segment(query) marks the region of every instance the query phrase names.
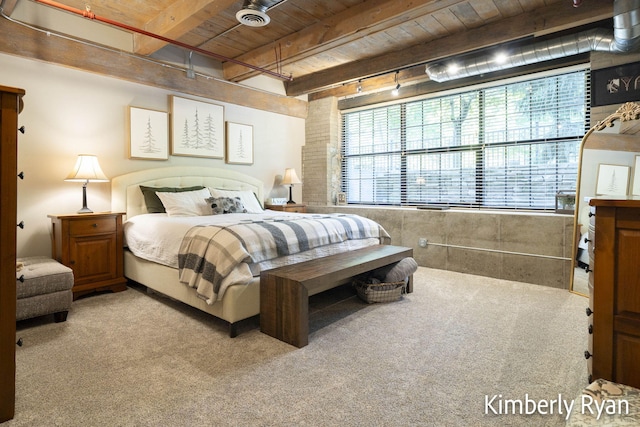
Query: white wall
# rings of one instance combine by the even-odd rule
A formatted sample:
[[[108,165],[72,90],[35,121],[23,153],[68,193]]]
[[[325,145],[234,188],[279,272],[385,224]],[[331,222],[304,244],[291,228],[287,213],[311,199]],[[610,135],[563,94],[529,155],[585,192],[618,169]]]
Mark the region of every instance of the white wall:
[[[26,59],[0,54],[0,85],[25,89],[24,109],[19,118],[19,125],[26,127],[26,133],[18,137],[18,170],[25,172],[25,180],[18,180],[18,221],[23,220],[26,228],[18,231],[17,256],[51,255],[50,224],[49,214],[74,213],[82,206],[82,184],[63,181],[74,165],[78,153],[94,154],[98,156],[102,169],[109,178],[136,170],[179,165],[207,166],[225,168],[248,174],[265,182],[265,194],[269,194],[273,186],[275,176],[283,173],[286,166],[301,170],[301,148],[305,139],[305,120],[202,98],[198,100],[224,105],[224,120],[253,125],[254,141],[254,165],[226,165],[224,160],[177,156],[170,156],[166,161],[136,160],[128,159],[128,106],[132,106],[169,111],[169,95],[190,96]],[[110,210],[110,185],[106,183],[89,183],[87,190],[89,208],[96,212]],[[301,200],[301,186],[294,186],[294,199]]]

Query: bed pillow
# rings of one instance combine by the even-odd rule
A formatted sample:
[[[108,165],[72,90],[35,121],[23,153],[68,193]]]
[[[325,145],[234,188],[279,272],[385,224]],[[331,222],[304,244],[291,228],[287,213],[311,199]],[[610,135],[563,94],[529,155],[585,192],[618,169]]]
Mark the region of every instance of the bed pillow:
[[[211,211],[214,215],[222,214],[237,213],[246,213],[247,211],[239,197],[210,197],[205,200],[210,207]]]
[[[210,215],[211,213],[209,206],[205,200],[210,197],[209,190],[205,188],[200,190],[181,192],[156,192],[164,207],[168,216],[172,217],[181,216],[195,216]]]
[[[139,185],[139,187],[143,194],[148,213],[166,213],[165,209],[162,203],[156,194],[156,192],[173,192],[171,193],[179,192],[192,191],[204,189],[204,186],[180,187],[152,187]]]
[[[264,210],[260,202],[255,194],[250,190],[226,190],[213,188],[209,188],[212,197],[239,197],[247,213],[263,213]]]

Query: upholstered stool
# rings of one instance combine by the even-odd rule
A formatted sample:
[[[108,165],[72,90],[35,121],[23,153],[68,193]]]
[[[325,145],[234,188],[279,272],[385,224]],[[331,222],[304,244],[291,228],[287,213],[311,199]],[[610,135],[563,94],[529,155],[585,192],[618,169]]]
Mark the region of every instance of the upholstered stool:
[[[16,320],[21,320],[50,314],[54,314],[54,318],[57,323],[65,321],[73,299],[72,287],[74,282],[73,271],[69,268],[52,259],[42,256],[18,258],[16,268],[17,303],[16,310]]]
[[[566,427],[606,426],[627,427],[636,427],[640,425],[640,389],[602,379],[597,379],[587,386],[573,402],[573,408],[569,417],[566,422]]]

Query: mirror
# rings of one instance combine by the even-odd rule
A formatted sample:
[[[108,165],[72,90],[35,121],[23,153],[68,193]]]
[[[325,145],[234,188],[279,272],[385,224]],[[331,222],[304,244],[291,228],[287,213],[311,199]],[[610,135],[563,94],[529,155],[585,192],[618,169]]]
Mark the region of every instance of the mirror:
[[[635,157],[640,150],[640,135],[635,136],[640,130],[640,104],[629,102],[621,106],[617,111],[595,125],[586,133],[581,142],[579,155],[573,230],[573,237],[574,247],[572,253],[570,291],[585,296],[589,296],[589,275],[590,263],[588,247],[589,233],[593,233],[593,227],[590,231],[590,214],[589,199],[598,195],[596,190],[599,186],[599,171],[602,164],[607,168],[620,166],[624,167],[629,166],[629,172],[633,168]],[[629,187],[625,193],[624,189],[616,191],[622,192],[625,196],[617,195],[617,197],[625,197],[631,191]]]

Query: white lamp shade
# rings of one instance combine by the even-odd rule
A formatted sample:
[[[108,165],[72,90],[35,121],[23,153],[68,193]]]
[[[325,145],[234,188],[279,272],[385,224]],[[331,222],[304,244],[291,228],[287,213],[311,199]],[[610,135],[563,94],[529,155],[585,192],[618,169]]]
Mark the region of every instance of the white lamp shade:
[[[78,155],[76,163],[72,171],[65,179],[65,181],[88,182],[108,182],[109,180],[101,169],[97,157],[93,155]]]
[[[298,176],[297,176],[296,172],[294,168],[287,168],[286,170],[285,168],[285,173],[282,182],[282,184],[287,185],[300,184],[302,183]]]

